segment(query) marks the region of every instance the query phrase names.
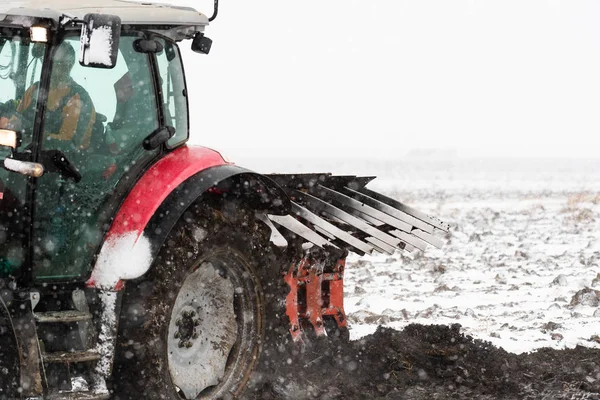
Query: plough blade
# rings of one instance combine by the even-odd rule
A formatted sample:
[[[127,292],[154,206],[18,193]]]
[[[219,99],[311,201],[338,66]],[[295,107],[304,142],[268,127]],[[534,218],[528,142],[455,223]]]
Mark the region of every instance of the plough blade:
[[[382,194],[373,191],[367,188],[363,187],[359,191],[364,194],[389,205],[426,223],[434,227],[442,230],[448,232],[450,228],[449,224],[445,223],[436,217],[429,216],[396,200],[390,198]]]
[[[346,186],[345,190],[349,195],[355,199],[380,211],[398,219],[410,225],[429,233],[433,233],[434,226],[420,220],[406,213],[391,206],[350,188]]]
[[[448,231],[450,226],[437,218],[429,216],[402,203],[365,187],[375,177],[334,176],[327,174],[315,174],[281,175],[269,175],[285,190],[292,200],[292,215],[284,216],[269,215],[268,218],[276,224],[296,234],[320,247],[332,246],[345,249],[360,254],[369,254],[375,252],[391,254],[398,249],[412,251],[416,249],[423,250],[429,245],[441,248],[444,242],[433,234],[440,230]]]
[[[437,248],[441,249],[443,247],[444,241],[426,232],[422,231],[418,229],[414,229],[411,233],[421,239],[432,245]]]
[[[384,232],[362,220],[335,206],[323,199],[315,197],[310,194],[297,191],[292,191],[293,195],[304,205],[308,208],[323,216],[327,215],[331,215],[347,224],[356,228],[363,232],[380,240],[384,245],[383,249],[390,254],[393,254],[396,246],[400,245],[400,240]]]
[[[413,227],[409,224],[393,217],[367,205],[332,189],[319,185],[318,188],[324,199],[331,199],[343,205],[356,210],[366,215],[403,231],[410,232]]]
[[[274,222],[279,225],[289,230],[295,234],[316,245],[320,247],[325,247],[329,242],[324,238],[312,230],[290,215],[283,216],[273,215],[267,216]]]
[[[317,228],[319,228],[325,231],[329,234],[328,236],[334,239],[338,238],[363,253],[371,253],[373,247],[366,243],[356,238],[347,232],[343,230],[294,202],[292,202],[292,212],[298,216],[313,224]]]

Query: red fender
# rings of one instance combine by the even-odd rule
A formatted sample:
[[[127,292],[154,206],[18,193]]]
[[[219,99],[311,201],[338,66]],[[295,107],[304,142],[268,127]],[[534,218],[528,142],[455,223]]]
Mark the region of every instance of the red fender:
[[[134,231],[141,235],[144,229],[156,210],[173,190],[189,177],[201,171],[211,167],[228,164],[218,152],[204,147],[192,147],[184,146],[177,149],[160,160],[149,169],[136,184],[121,206],[107,234],[106,239]]]
[[[207,148],[194,146],[182,146],[158,161],[147,171],[135,185],[119,209],[106,236],[99,255],[98,260],[87,283],[87,287],[106,287],[116,280],[115,284],[123,277],[125,265],[119,265],[125,262],[123,258],[134,248],[148,223],[156,211],[169,194],[183,182],[195,174],[211,167],[224,165],[228,164],[218,152]],[[124,245],[118,244],[119,240],[126,237],[132,242]],[[128,262],[138,263],[142,254],[136,259],[134,254]],[[111,248],[119,246],[118,251]],[[126,248],[129,245],[132,249]]]

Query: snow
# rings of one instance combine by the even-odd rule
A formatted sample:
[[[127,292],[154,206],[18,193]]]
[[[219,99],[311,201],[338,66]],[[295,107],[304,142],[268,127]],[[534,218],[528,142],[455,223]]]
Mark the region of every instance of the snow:
[[[85,65],[94,64],[98,64],[107,66],[111,66],[111,53],[113,42],[112,32],[109,26],[102,26],[97,28],[91,29],[91,33],[88,45],[89,46],[83,54],[84,60],[83,59]]]
[[[71,378],[71,382],[72,388],[71,392],[84,392],[89,390],[89,386],[87,381],[83,377],[77,376]]]
[[[96,365],[95,370],[95,393],[107,393],[106,378],[110,377],[112,366],[114,353],[117,323],[116,312],[117,296],[117,292],[107,291],[99,291],[99,297],[102,303],[101,326],[101,330],[99,334],[96,350],[101,356]]]
[[[346,308],[351,328],[351,337],[355,339],[373,332],[379,323],[399,329],[410,323],[437,324],[460,323],[466,333],[515,353],[527,352],[543,347],[561,348],[578,346],[600,347],[599,343],[589,339],[600,333],[599,296],[588,290],[580,302],[574,299],[575,294],[587,288],[600,290],[600,194],[597,187],[598,178],[595,171],[579,169],[557,171],[540,180],[536,162],[524,163],[519,180],[506,179],[501,169],[494,171],[479,171],[483,178],[474,182],[464,178],[470,174],[466,171],[444,180],[435,179],[435,186],[429,179],[416,177],[414,182],[396,180],[396,185],[379,183],[378,189],[391,194],[412,206],[452,224],[453,228],[442,251],[430,248],[424,253],[397,253],[392,256],[349,257],[346,275]],[[449,170],[438,169],[431,163],[422,163],[425,177],[449,175]],[[523,186],[528,181],[535,184]],[[491,190],[480,190],[482,186]]]
[[[32,26],[35,20],[31,17],[25,16],[19,16],[14,18],[12,22],[13,22],[14,25],[22,26],[27,28]],[[15,8],[19,8],[17,7],[12,7]]]
[[[130,232],[120,236],[108,238],[102,247],[95,267],[91,279],[97,288],[112,289],[121,280],[134,279],[139,277],[146,273],[150,267],[152,262],[151,245],[149,240],[143,235],[138,237],[138,232]]]

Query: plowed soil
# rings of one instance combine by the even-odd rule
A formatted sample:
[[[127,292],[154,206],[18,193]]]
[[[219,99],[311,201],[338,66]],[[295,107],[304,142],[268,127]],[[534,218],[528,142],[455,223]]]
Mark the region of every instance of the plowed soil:
[[[373,188],[451,224],[442,250],[429,249],[422,254],[400,253],[348,259],[345,278],[345,305],[353,341],[343,344],[311,343],[290,354],[288,349],[272,360],[260,382],[249,389],[250,399],[600,399],[600,213],[600,170],[598,162],[570,160],[463,160],[431,161],[419,159],[365,163],[362,167],[353,159],[346,166],[338,160],[330,165],[311,165],[311,170],[352,171],[358,174],[379,176]]]
[[[375,333],[347,343],[326,340],[303,345],[275,360],[262,378],[260,384],[250,388],[247,398],[257,399],[524,399],[600,399],[600,350],[581,347],[563,350],[543,348],[531,353],[515,354],[509,353],[486,342],[462,334],[459,323],[449,326],[410,324],[400,331],[380,326]]]

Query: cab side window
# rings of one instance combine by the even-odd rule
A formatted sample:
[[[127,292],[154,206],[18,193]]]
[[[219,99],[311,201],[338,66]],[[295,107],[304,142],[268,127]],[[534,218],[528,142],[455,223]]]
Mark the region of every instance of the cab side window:
[[[163,51],[157,54],[157,60],[160,76],[164,103],[163,107],[165,114],[166,125],[171,126],[175,128],[175,136],[167,142],[168,147],[172,148],[184,142],[188,139],[188,100],[183,67],[179,50],[176,44],[167,40],[161,38],[157,39],[163,46]]]

